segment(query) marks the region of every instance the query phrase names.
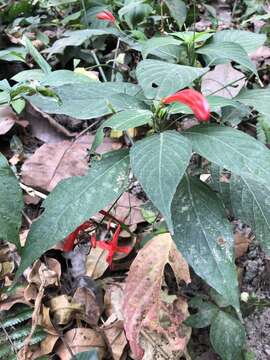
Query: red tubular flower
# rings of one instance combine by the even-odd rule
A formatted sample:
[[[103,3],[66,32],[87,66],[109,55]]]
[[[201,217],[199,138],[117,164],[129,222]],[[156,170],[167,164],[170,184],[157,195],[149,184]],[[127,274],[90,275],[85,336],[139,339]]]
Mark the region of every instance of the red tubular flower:
[[[91,226],[93,224],[89,221],[86,221],[78,227],[71,233],[68,235],[64,241],[63,251],[66,252],[72,251],[73,249],[74,243],[80,232],[80,231],[85,230]]]
[[[191,109],[196,117],[200,122],[208,121],[210,116],[210,107],[205,97],[199,92],[193,89],[186,89],[179,91],[174,94],[167,97],[162,100],[163,103],[168,104],[172,103],[177,101],[186,105],[191,108]]]
[[[115,23],[115,18],[111,12],[107,10],[105,10],[101,12],[96,15],[96,18],[100,20],[109,21],[107,22]]]
[[[108,254],[107,259],[106,259],[110,266],[112,266],[113,257],[115,253],[123,253],[127,254],[133,249],[129,246],[118,246],[118,243],[119,235],[121,231],[121,226],[119,223],[111,241],[109,242],[101,241],[97,241],[97,246],[108,251]]]

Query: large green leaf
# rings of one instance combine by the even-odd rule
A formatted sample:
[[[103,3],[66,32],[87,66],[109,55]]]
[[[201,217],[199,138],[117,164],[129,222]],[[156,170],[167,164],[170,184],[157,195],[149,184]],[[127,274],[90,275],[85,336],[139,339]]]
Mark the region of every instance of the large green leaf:
[[[171,203],[178,184],[182,177],[188,165],[191,155],[191,144],[181,135],[174,131],[167,131],[152,136],[137,142],[131,149],[131,165],[135,175],[138,179],[147,195],[153,203],[160,211],[164,216],[170,231],[173,232],[171,216]]]
[[[244,346],[245,342],[245,330],[243,325],[235,318],[229,314],[222,311],[219,311],[218,315],[214,319],[211,325],[210,332],[210,337],[211,343],[214,349],[220,356],[224,360],[234,360],[238,359]]]
[[[267,185],[269,184],[270,174],[270,151],[266,146],[252,137],[238,130],[229,127],[213,125],[200,125],[186,131],[184,135],[192,142],[194,151],[221,167],[231,171],[243,177],[250,177],[258,181]]]
[[[165,2],[168,7],[170,11],[171,16],[175,19],[180,29],[183,25],[186,19],[187,14],[187,10],[185,2],[181,0],[165,0]]]
[[[256,67],[251,61],[248,56],[246,52],[239,44],[231,42],[223,42],[222,44],[214,42],[197,49],[197,53],[205,55],[209,58],[211,63],[216,61],[221,62],[230,60],[235,62],[243,66],[248,69],[255,74],[258,75],[257,72]]]
[[[110,153],[103,157],[101,161],[94,163],[86,175],[69,178],[60,182],[53,191],[43,203],[45,208],[44,212],[38,220],[33,223],[25,246],[23,250],[21,263],[16,275],[17,277],[35,260],[51,247],[64,238],[82,223],[102,209],[117,199],[127,186],[129,166],[129,156],[126,150],[119,151]]]
[[[152,118],[153,114],[150,110],[144,110],[136,109],[134,110],[125,110],[120,112],[116,114],[111,117],[100,126],[96,134],[95,139],[92,145],[91,152],[94,152],[98,146],[102,143],[104,136],[104,128],[109,128],[122,131],[141,126],[150,122]]]
[[[22,43],[26,48],[27,52],[31,55],[34,60],[45,74],[49,74],[51,71],[51,67],[47,62],[42,56],[39,52],[33,45],[31,41],[24,35],[22,39]]]
[[[180,43],[181,45],[182,41],[176,39],[171,36],[165,36],[161,37],[154,37],[149,39],[143,44],[142,49],[142,54],[143,58],[145,58],[150,54],[152,54],[158,56],[163,59],[168,57],[171,58],[173,53],[178,54],[174,51],[171,51],[171,49],[177,48],[178,50]]]
[[[257,34],[253,32],[249,31],[239,30],[222,30],[224,31],[219,31],[215,33],[212,39],[214,43],[219,44],[221,48],[224,45],[220,43],[227,42],[233,42],[238,44],[248,53],[254,52],[256,49],[263,45],[263,44],[266,40],[266,35],[264,34]]]
[[[239,308],[237,276],[234,263],[233,248],[233,238],[231,226],[225,216],[223,204],[214,192],[206,185],[195,178],[190,178],[186,175],[178,187],[173,200],[171,209],[173,218],[174,234],[173,238],[176,243],[178,248],[197,274],[232,304],[235,308]]]
[[[163,61],[155,60],[150,60],[146,59],[146,60],[141,61],[137,67],[136,72],[139,84],[141,85],[147,98],[152,98],[160,99],[173,93],[189,85],[196,79],[201,76],[209,70],[208,68],[198,68],[187,66],[172,64]]]
[[[261,245],[268,254],[270,254],[270,186],[263,185],[249,178],[242,177],[232,174],[229,183],[222,183],[219,189],[222,196],[230,199],[230,209],[233,213],[234,216],[250,226],[252,230],[255,234],[258,241],[260,241]]]
[[[117,111],[128,109],[144,108],[146,106],[135,97],[140,91],[140,87],[127,83],[106,83],[91,82],[85,83],[68,84],[54,88],[55,93],[57,94],[61,101],[57,101],[55,98],[46,97],[39,95],[35,95],[27,98],[28,101],[45,112],[56,114],[63,114],[80,119],[89,119],[99,117]]]
[[[246,105],[253,107],[259,112],[268,116],[269,116],[270,112],[270,87],[263,89],[254,89],[252,90],[244,89],[233,99],[239,101]]]
[[[4,156],[0,152],[0,239],[6,240],[11,242],[19,246],[19,231],[21,224],[21,212],[23,208],[23,203],[22,192],[20,188],[17,180],[14,174],[9,166],[8,162]]]

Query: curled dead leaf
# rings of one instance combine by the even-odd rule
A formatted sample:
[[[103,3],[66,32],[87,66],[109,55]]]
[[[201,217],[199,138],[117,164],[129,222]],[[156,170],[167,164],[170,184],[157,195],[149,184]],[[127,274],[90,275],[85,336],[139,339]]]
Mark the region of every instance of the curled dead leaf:
[[[78,313],[82,313],[84,310],[84,306],[81,304],[76,303],[72,298],[66,295],[60,295],[50,300],[50,308],[54,318],[54,323],[58,324],[59,325],[64,325],[68,323],[71,319],[75,318],[76,314]]]

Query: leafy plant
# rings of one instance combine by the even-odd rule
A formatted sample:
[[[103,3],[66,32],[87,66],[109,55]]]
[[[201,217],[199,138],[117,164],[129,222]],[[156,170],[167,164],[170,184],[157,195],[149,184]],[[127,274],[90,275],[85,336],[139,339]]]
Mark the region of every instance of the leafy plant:
[[[25,340],[31,331],[31,323],[29,326],[29,321],[32,317],[33,311],[30,307],[21,306],[16,309],[11,311],[7,314],[4,312],[2,313],[0,336],[0,358],[17,359],[17,353],[23,346]],[[46,333],[39,327],[37,327],[30,341],[30,345],[34,345],[39,343],[46,337]]]
[[[232,228],[227,215],[238,218],[251,226],[266,253],[270,253],[269,221],[270,187],[270,153],[264,143],[269,143],[270,88],[261,88],[260,72],[248,56],[266,41],[265,35],[242,30],[204,31],[181,31],[188,16],[188,10],[184,2],[179,0],[165,0],[159,8],[148,1],[126,1],[120,4],[115,2],[110,6],[90,6],[82,11],[86,23],[90,17],[90,27],[67,32],[50,47],[46,49],[47,61],[24,35],[22,42],[24,52],[30,54],[38,69],[31,69],[17,75],[12,79],[18,83],[12,86],[5,79],[1,83],[0,103],[9,103],[19,114],[27,102],[46,113],[67,115],[83,121],[103,117],[105,121],[100,124],[90,151],[92,157],[91,166],[85,176],[75,177],[62,181],[49,195],[43,204],[44,212],[31,227],[16,278],[42,254],[98,212],[116,201],[134,179],[138,180],[147,196],[164,219],[176,245],[195,272],[220,294],[231,309],[231,313],[215,305],[198,301],[195,305],[200,312],[189,319],[194,325],[211,326],[210,336],[214,349],[225,360],[237,359],[244,344],[244,332],[242,324],[232,314],[241,318]],[[213,66],[231,63],[240,70],[248,85],[233,98],[226,98],[212,93],[206,97],[202,95],[201,79]],[[0,163],[0,181],[11,181],[12,187],[10,194],[17,205],[11,220],[1,225],[2,237],[17,244],[22,200],[17,182],[5,159],[1,154]],[[83,58],[94,63],[90,67],[100,72],[103,82],[92,80],[71,70],[53,70],[49,62],[52,56],[59,60],[68,51],[75,48],[79,51],[79,60]],[[244,120],[257,121],[258,140],[238,128],[232,127],[224,115],[228,109],[248,107]],[[122,131],[129,139],[130,146],[101,156],[96,153],[98,146],[103,142],[106,129]],[[121,61],[117,58],[120,46],[139,53],[139,60],[129,75],[121,72]],[[154,12],[163,31],[147,39],[146,23]],[[103,66],[99,60],[108,39],[115,41],[114,57]],[[4,190],[0,189],[1,204],[0,210],[4,215],[9,211],[11,200]],[[140,138],[133,138],[128,135],[129,128],[139,128],[145,130]],[[228,175],[226,184],[222,183],[220,175],[225,168]],[[200,175],[210,173],[212,182],[205,183]],[[13,50],[7,55],[18,56],[22,48],[17,52]],[[164,8],[166,15],[170,13],[173,20],[164,19]],[[192,119],[191,126],[185,119]]]

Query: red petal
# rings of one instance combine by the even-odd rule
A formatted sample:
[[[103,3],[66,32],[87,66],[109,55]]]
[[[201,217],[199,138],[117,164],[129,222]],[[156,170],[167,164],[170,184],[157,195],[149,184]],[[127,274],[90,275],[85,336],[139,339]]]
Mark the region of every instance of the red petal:
[[[77,235],[76,229],[74,232],[68,235],[64,241],[63,251],[66,252],[72,251],[73,249],[74,243],[76,239]]]
[[[196,117],[199,121],[207,121],[209,120],[210,112],[210,107],[205,97],[199,92],[193,89],[186,89],[178,92],[162,100],[164,104],[169,104],[177,101],[186,105],[191,108],[191,109]]]
[[[96,15],[96,18],[102,20],[114,23],[116,19],[115,18],[111,12],[106,10],[102,12],[101,12]]]

